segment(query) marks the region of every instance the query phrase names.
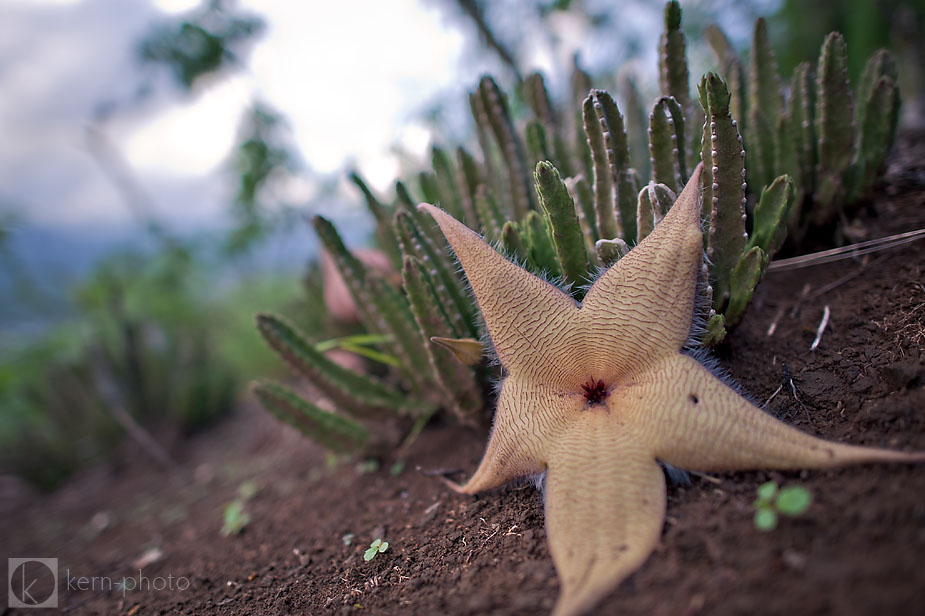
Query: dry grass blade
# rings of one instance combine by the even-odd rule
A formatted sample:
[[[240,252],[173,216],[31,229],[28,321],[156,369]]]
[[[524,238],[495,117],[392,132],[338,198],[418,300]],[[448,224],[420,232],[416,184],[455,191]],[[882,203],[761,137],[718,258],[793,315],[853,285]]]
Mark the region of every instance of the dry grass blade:
[[[858,243],[807,255],[773,261],[767,267],[767,272],[785,271],[847,259],[894,248],[925,238],[925,228],[913,231]]]

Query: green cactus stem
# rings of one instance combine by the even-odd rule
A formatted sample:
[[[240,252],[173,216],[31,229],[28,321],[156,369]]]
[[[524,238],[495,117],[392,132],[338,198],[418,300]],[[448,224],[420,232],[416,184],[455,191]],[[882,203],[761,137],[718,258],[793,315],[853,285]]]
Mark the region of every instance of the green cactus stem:
[[[753,230],[745,249],[747,251],[756,246],[760,247],[770,259],[779,250],[787,236],[790,211],[796,200],[796,190],[792,178],[788,175],[782,175],[774,180],[771,184],[763,189],[754,212]]]
[[[376,220],[375,236],[377,244],[388,257],[393,266],[398,267],[401,261],[400,250],[391,226],[391,209],[382,204],[371,191],[365,182],[357,172],[351,172],[349,178],[359,188],[363,195],[368,208]]]
[[[530,261],[534,264],[536,272],[544,272],[549,276],[555,278],[561,276],[561,269],[546,218],[534,210],[530,210],[520,227],[522,240],[530,256]]]
[[[548,162],[539,162],[537,166],[534,175],[538,199],[548,221],[557,258],[565,284],[577,291],[580,286],[586,283],[589,268],[584,239],[574,203],[565,184],[554,166]]]
[[[482,184],[478,164],[469,152],[462,147],[458,147],[456,151],[457,171],[457,183],[460,188],[461,207],[465,213],[467,224],[472,228],[480,228],[482,224],[475,205],[476,194],[479,186]]]
[[[730,96],[723,80],[713,72],[703,77],[699,90],[702,105],[707,112],[708,120],[705,124],[703,143],[705,165],[702,177],[704,209],[710,204],[710,223],[707,255],[712,265],[711,271],[713,282],[713,306],[720,313],[730,295],[730,279],[746,244],[745,221],[745,185],[744,150],[735,122],[729,111]]]
[[[524,242],[517,223],[510,221],[506,221],[503,226],[501,232],[501,245],[505,252],[529,269],[536,271],[539,269],[533,260]]]
[[[689,74],[686,56],[686,43],[684,35],[681,29],[681,9],[678,1],[672,0],[665,5],[664,22],[665,30],[660,38],[659,81],[662,94],[672,96],[686,110],[690,108],[689,81]]]
[[[686,174],[683,152],[684,134],[684,125],[683,112],[679,104],[674,98],[669,96],[660,98],[655,105],[649,117],[649,147],[651,158],[652,178],[654,182],[663,184],[676,191],[683,187]]]
[[[724,312],[725,325],[735,325],[740,319],[752,298],[755,288],[764,275],[768,261],[768,257],[760,247],[756,246],[743,253],[730,278],[730,294],[728,304]]]
[[[546,131],[542,123],[534,117],[527,122],[525,134],[526,133],[527,152],[528,160],[548,160],[551,158],[546,135]]]
[[[343,453],[352,453],[363,447],[371,437],[368,430],[362,425],[348,418],[334,414],[304,400],[290,389],[272,382],[261,382],[253,385],[252,390],[263,406],[279,420],[292,426],[332,451]]]
[[[491,137],[491,124],[481,95],[478,89],[469,95],[470,108],[474,121],[478,142],[483,155],[482,175],[494,194],[499,196],[502,208],[508,218],[511,214],[512,207],[503,199],[509,193],[505,189],[505,183],[501,170],[500,154]]]
[[[527,102],[542,125],[547,139],[547,156],[531,160],[550,160],[565,177],[573,174],[573,167],[570,154],[561,124],[561,119],[552,104],[542,74],[534,73],[527,77],[524,83],[524,94]]]
[[[771,182],[774,176],[776,149],[776,133],[783,106],[781,82],[777,65],[767,34],[767,24],[762,17],[756,21],[754,28],[748,90],[749,98],[748,102],[750,135],[748,145],[750,153],[751,181],[755,186],[763,186]]]
[[[482,229],[486,238],[490,241],[495,242],[499,241],[501,237],[501,229],[505,222],[505,219],[496,200],[494,198],[488,186],[482,184],[476,189],[475,204],[476,209],[479,218],[482,222]]]
[[[895,136],[901,99],[898,87],[898,73],[892,56],[887,50],[881,49],[872,56],[867,63],[858,86],[856,121],[857,132],[854,165],[856,169],[855,185],[851,196],[856,197],[866,194],[874,184]]]
[[[447,317],[450,321],[456,336],[477,336],[473,307],[462,282],[456,274],[455,264],[446,250],[436,247],[422,231],[411,214],[405,211],[398,211],[395,216],[394,224],[404,255],[415,257],[426,266],[431,277],[438,296],[445,305]]]
[[[368,274],[364,266],[347,250],[333,225],[322,217],[316,216],[313,222],[316,231],[326,249],[332,257],[353,297],[361,318],[370,330],[393,337],[392,354],[399,358],[401,371],[407,383],[416,392],[426,388],[428,374],[425,349],[417,334],[414,320],[406,301],[399,291],[380,278]]]
[[[845,176],[852,162],[855,133],[852,93],[847,75],[847,53],[845,41],[840,33],[832,32],[826,38],[820,55],[817,82],[815,124],[818,148],[817,180],[813,213],[813,223],[822,224],[834,218],[839,201],[847,192]]]
[[[583,121],[584,113],[583,102],[591,89],[591,76],[581,68],[576,54],[573,58],[573,64],[570,79],[571,101],[571,108],[573,110],[571,130],[574,141],[574,152],[573,161],[574,175],[582,175],[590,182],[593,177],[593,158],[587,139]]]
[[[643,97],[638,88],[635,81],[626,71],[622,71],[619,77],[619,84],[618,91],[623,94],[627,121],[626,125],[630,146],[631,165],[641,177],[649,177],[651,173],[649,153],[648,152],[647,109],[643,102]]]
[[[803,62],[795,68],[790,84],[791,96],[789,112],[790,129],[796,152],[799,174],[794,178],[798,193],[797,205],[802,202],[802,195],[813,192],[815,183],[815,170],[817,159],[814,119],[814,99],[813,76],[808,62]],[[797,206],[791,214],[791,230],[796,231],[799,226],[801,214]]]
[[[637,211],[637,244],[652,232],[676,199],[676,194],[667,185],[651,182],[639,192]]]
[[[391,390],[371,378],[343,368],[315,349],[295,327],[280,317],[272,314],[261,313],[256,316],[257,328],[271,348],[299,374],[307,378],[337,404],[343,411],[360,418],[373,419],[382,419],[395,410],[422,411],[421,403],[400,393]]]
[[[457,185],[455,169],[451,158],[447,152],[441,148],[434,146],[432,150],[432,165],[434,170],[441,207],[459,219],[468,222],[467,214],[462,205],[460,191]]]
[[[421,262],[413,257],[405,256],[402,271],[404,287],[421,336],[433,376],[441,391],[444,403],[463,423],[476,424],[476,414],[482,407],[482,396],[472,371],[445,353],[439,353],[430,340],[433,336],[453,338],[459,335],[453,326],[433,287],[433,283]]]
[[[865,104],[870,108],[860,129],[860,138],[855,163],[857,169],[855,195],[862,195],[868,192],[873,186],[885,160],[895,129],[899,93],[893,81],[885,76],[880,78]],[[873,110],[890,110],[884,114]]]
[[[618,237],[614,239],[604,239],[598,240],[595,244],[595,250],[604,267],[610,267],[629,252],[630,248],[626,242]]]
[[[859,129],[864,125],[868,113],[872,112],[888,116],[892,122],[888,137],[888,142],[892,142],[895,136],[896,123],[898,122],[898,113],[901,101],[897,91],[897,96],[890,107],[875,107],[870,104],[875,89],[882,78],[886,77],[890,79],[894,86],[898,88],[899,76],[895,60],[890,52],[885,49],[879,49],[868,59],[857,88],[857,103],[855,124]],[[860,148],[861,134],[857,138],[857,143]],[[883,112],[888,109],[888,113]]]
[[[589,95],[582,104],[582,114],[587,142],[593,163],[593,199],[596,227],[600,237],[608,239],[618,237],[619,231],[616,213],[613,205],[612,194],[613,188],[603,131],[595,109],[594,95]]]
[[[488,75],[480,79],[479,90],[490,126],[500,149],[506,170],[513,208],[512,213],[515,219],[523,219],[530,210],[535,208],[531,196],[532,190],[529,186],[523,147],[512,123],[505,96],[494,80]]]

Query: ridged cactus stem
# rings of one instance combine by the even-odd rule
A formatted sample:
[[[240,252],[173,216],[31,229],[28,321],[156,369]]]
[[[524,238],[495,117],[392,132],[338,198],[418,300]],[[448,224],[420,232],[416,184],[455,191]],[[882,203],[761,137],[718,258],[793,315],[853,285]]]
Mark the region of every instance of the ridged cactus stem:
[[[572,174],[573,167],[561,120],[550,99],[543,77],[540,73],[533,73],[527,77],[524,83],[524,91],[527,102],[543,126],[549,155],[546,159],[550,160],[563,175],[568,176]],[[534,160],[544,160],[542,157]]]
[[[403,254],[417,257],[425,266],[434,283],[436,291],[447,310],[447,316],[453,328],[452,337],[477,336],[473,307],[462,282],[457,276],[455,265],[447,251],[433,245],[429,238],[423,234],[410,213],[405,211],[398,211],[395,216],[394,224],[402,247]]]
[[[779,250],[787,236],[787,223],[796,198],[796,192],[792,178],[788,175],[782,175],[774,180],[771,184],[763,189],[754,212],[753,230],[746,247],[746,251],[755,246],[760,247],[770,259]]]
[[[637,217],[637,244],[651,233],[667,212],[676,199],[676,194],[667,185],[651,182],[640,191],[638,196]]]
[[[339,409],[354,416],[369,419],[381,419],[389,415],[390,410],[408,410],[418,413],[423,405],[415,399],[391,390],[370,377],[347,370],[329,359],[308,342],[304,335],[288,322],[277,315],[262,313],[255,317],[258,329],[271,348],[291,366],[298,374],[307,378],[336,403]]]
[[[490,241],[495,242],[501,239],[501,228],[505,223],[505,219],[496,200],[494,198],[488,186],[482,184],[476,189],[475,198],[475,206],[479,217],[482,222],[482,227],[485,237]]]
[[[783,106],[781,82],[776,61],[768,38],[766,21],[759,17],[754,28],[749,80],[749,121],[752,133],[748,145],[754,169],[753,175],[756,186],[763,186],[769,183],[774,176],[776,149],[776,133]]]
[[[601,265],[594,249],[594,244],[599,238],[596,231],[595,225],[593,203],[593,196],[584,179],[585,178],[566,178],[565,183],[576,206],[576,212],[582,232],[589,260],[596,266]]]
[[[363,447],[370,438],[369,431],[362,425],[349,419],[322,409],[304,400],[294,392],[279,384],[268,382],[254,384],[252,391],[266,409],[281,421],[291,425],[320,444],[333,451],[344,453],[352,453]]]
[[[584,127],[584,111],[583,102],[591,89],[591,78],[578,64],[577,53],[573,59],[573,64],[570,82],[572,116],[571,131],[574,141],[574,153],[573,164],[575,176],[581,175],[591,182],[593,175],[593,159]]]
[[[616,215],[612,200],[612,182],[604,138],[600,123],[594,108],[594,96],[588,96],[583,103],[582,108],[585,132],[593,163],[593,198],[596,226],[600,237],[609,239],[618,237],[619,231]]]
[[[366,267],[351,253],[347,249],[332,223],[320,216],[316,216],[312,222],[317,234],[334,262],[354,300],[361,322],[371,331],[386,335],[390,333],[386,324],[372,307],[372,299],[364,284],[367,274]]]
[[[604,239],[598,240],[595,244],[595,250],[604,267],[610,267],[629,252],[630,248],[624,240],[617,238],[610,240]]]
[[[528,160],[548,160],[551,158],[545,129],[542,123],[535,118],[531,118],[527,123],[525,131],[526,135],[527,151]]]
[[[712,265],[713,295],[714,308],[719,312],[728,300],[730,288],[730,278],[743,252],[747,239],[745,231],[745,195],[746,191],[744,159],[745,154],[735,121],[729,111],[730,96],[725,84],[720,77],[712,72],[703,77],[700,87],[700,97],[708,118],[705,127],[703,144],[705,160],[710,160],[709,168],[705,163],[702,179],[704,190],[703,199],[711,204],[709,236],[707,256]]]
[[[446,246],[445,239],[439,229],[430,218],[417,211],[416,202],[404,183],[400,181],[396,181],[395,185],[396,199],[397,204],[396,211],[404,211],[411,217],[417,229],[421,230],[429,239],[431,244],[436,247],[442,247]]]
[[[466,224],[472,228],[477,229],[483,226],[475,206],[476,193],[481,182],[478,164],[469,152],[462,147],[458,147],[456,151],[457,171],[457,183],[460,188],[461,206],[465,214]]]
[[[402,269],[403,285],[422,338],[434,379],[437,383],[446,404],[461,422],[473,425],[478,423],[476,419],[478,411],[482,408],[482,399],[481,392],[475,380],[473,371],[460,363],[450,355],[440,350],[430,341],[432,337],[455,338],[456,334],[433,287],[433,281],[420,261],[410,256],[405,256]]]
[[[610,94],[602,90],[591,90],[594,101],[594,109],[600,123],[605,145],[612,186],[612,207],[616,214],[618,232],[622,238],[635,237],[636,196],[638,191],[638,180],[634,172],[630,167],[628,140],[622,115],[615,101]]]
[[[508,221],[504,223],[501,232],[501,244],[505,253],[527,268],[535,271],[538,269],[526,247],[517,224],[512,221]]]
[[[665,30],[660,38],[659,77],[660,87],[662,94],[674,97],[685,110],[689,109],[691,103],[689,91],[689,74],[686,56],[686,42],[681,27],[681,9],[678,1],[672,0],[665,5],[664,22]]]
[[[466,220],[466,213],[463,208],[459,187],[457,185],[454,166],[451,157],[441,148],[434,146],[432,150],[432,165],[435,172],[441,207],[452,214],[459,220]]]
[[[898,95],[892,107],[872,107],[869,103],[878,84],[883,77],[888,77],[897,89],[899,84],[899,76],[895,60],[890,52],[885,49],[880,49],[868,59],[858,84],[856,100],[857,104],[855,125],[859,130],[856,143],[860,146],[862,132],[861,128],[864,124],[868,111],[890,116],[893,123],[888,141],[892,143],[895,133],[895,123],[899,117],[893,117],[894,113],[898,112],[900,101]],[[884,113],[888,108],[890,113]]]
[[[857,127],[855,161],[856,175],[852,197],[866,194],[874,184],[890,146],[894,140],[901,101],[898,72],[892,56],[886,49],[880,49],[867,62],[858,87],[856,122]]]
[[[474,121],[478,141],[483,157],[483,175],[492,191],[498,197],[507,217],[513,216],[512,207],[504,199],[504,195],[509,195],[509,191],[505,190],[505,181],[499,170],[503,166],[500,162],[500,154],[495,146],[491,137],[491,124],[480,92],[477,90],[469,95],[470,108]]]
[[[649,147],[651,158],[652,178],[654,182],[663,184],[676,191],[683,187],[684,181],[682,171],[684,163],[678,147],[678,143],[683,143],[684,135],[684,126],[683,113],[677,101],[671,97],[662,97],[656,103],[649,117]]]
[[[372,330],[392,337],[392,352],[399,360],[399,366],[406,380],[415,391],[421,391],[426,383],[426,370],[422,369],[426,363],[426,356],[422,345],[415,336],[415,325],[409,307],[399,291],[381,279],[368,274],[364,267],[346,248],[333,225],[322,217],[316,216],[313,222],[317,233],[337,266],[353,297],[361,316]]]
[[[799,176],[795,180],[799,195],[797,206],[802,200],[802,195],[813,191],[815,184],[815,171],[817,155],[814,121],[814,99],[813,76],[808,62],[803,62],[796,67],[790,83],[791,96],[789,113],[791,134],[794,141],[799,169]],[[801,212],[798,206],[791,211],[791,229],[795,231],[800,225]]]
[[[391,209],[382,204],[379,200],[371,191],[363,179],[355,172],[351,172],[350,177],[351,181],[359,188],[363,195],[368,208],[373,215],[377,223],[375,235],[378,246],[386,254],[393,265],[397,267],[401,261],[400,250],[391,226]]]
[[[813,209],[815,223],[822,224],[832,219],[840,199],[846,192],[844,177],[852,162],[855,133],[852,93],[847,75],[847,51],[845,42],[841,34],[833,32],[826,37],[820,56],[817,80],[815,122],[818,147],[817,184],[815,194],[816,204]]]
[[[543,272],[548,276],[554,278],[561,276],[561,269],[551,235],[547,219],[534,210],[530,210],[520,226],[522,239],[536,271]]]
[[[863,102],[869,109],[864,116],[864,122],[859,128],[859,140],[855,159],[856,175],[854,195],[864,195],[874,184],[885,159],[893,138],[898,110],[899,91],[891,77],[882,76],[870,93],[868,100]],[[885,114],[880,110],[886,110]]]
[[[479,89],[491,128],[502,154],[508,178],[508,182],[511,192],[514,218],[519,220],[526,216],[527,212],[534,208],[532,190],[529,186],[523,147],[514,128],[503,93],[491,77],[485,76],[480,80]]]
[[[660,38],[659,51],[659,79],[661,94],[671,96],[681,105],[687,123],[694,127],[702,125],[703,117],[702,111],[691,99],[690,92],[689,73],[686,52],[686,41],[681,28],[681,9],[678,1],[672,0],[665,5],[664,20],[665,29]],[[679,155],[688,160],[692,168],[696,163],[700,136],[698,131],[692,130],[691,144],[679,143]]]
[[[647,114],[647,108],[643,104],[643,98],[634,80],[624,71],[619,78],[619,92],[623,93],[626,108],[627,128],[630,144],[630,152],[632,164],[641,177],[648,178],[651,173],[650,159],[648,153]]]
[[[580,286],[586,283],[589,269],[584,239],[574,203],[565,184],[552,164],[548,162],[539,162],[534,175],[539,202],[545,214],[552,233],[553,242],[565,284],[577,291]]]

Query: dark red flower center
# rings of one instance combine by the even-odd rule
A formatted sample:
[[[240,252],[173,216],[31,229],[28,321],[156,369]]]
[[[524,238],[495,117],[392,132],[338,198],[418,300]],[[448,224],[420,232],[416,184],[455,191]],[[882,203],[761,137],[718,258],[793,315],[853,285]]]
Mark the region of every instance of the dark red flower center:
[[[586,400],[591,404],[597,404],[602,402],[607,396],[607,388],[602,380],[597,380],[596,383],[593,379],[582,386]]]

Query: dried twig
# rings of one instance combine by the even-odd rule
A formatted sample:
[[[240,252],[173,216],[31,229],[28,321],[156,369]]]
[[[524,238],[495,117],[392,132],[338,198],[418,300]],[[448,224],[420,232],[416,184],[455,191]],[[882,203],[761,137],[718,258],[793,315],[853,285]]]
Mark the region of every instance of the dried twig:
[[[830,310],[829,305],[825,305],[822,319],[817,329],[815,338],[811,345],[810,350],[813,351],[819,346],[822,336],[829,322],[830,314]]]

